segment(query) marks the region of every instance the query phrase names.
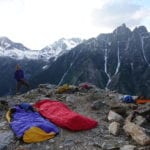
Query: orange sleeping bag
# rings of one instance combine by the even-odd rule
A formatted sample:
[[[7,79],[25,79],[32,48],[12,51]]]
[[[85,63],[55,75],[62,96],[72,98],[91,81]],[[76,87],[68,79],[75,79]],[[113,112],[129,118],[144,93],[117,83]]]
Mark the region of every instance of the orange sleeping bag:
[[[136,102],[138,104],[144,104],[150,102],[150,99],[137,99]]]

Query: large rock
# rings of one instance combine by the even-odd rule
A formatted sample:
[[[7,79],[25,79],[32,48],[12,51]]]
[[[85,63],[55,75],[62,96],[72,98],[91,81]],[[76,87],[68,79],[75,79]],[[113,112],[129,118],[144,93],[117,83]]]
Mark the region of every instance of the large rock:
[[[111,110],[108,115],[108,120],[111,121],[122,122],[123,121],[123,117],[117,113]]]
[[[118,135],[119,133],[120,127],[120,123],[116,122],[112,122],[109,126],[109,132],[114,135]]]
[[[130,122],[126,122],[126,123],[123,128],[127,134],[131,136],[133,139],[134,140],[139,144],[142,145],[149,145],[150,143],[150,137],[147,135],[146,134],[144,131],[144,129],[138,125],[137,125],[134,123]]]

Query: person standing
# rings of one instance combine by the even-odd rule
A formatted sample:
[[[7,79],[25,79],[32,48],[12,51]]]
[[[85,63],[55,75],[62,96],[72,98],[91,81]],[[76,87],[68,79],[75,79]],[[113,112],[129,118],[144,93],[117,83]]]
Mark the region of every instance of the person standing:
[[[18,63],[16,66],[16,70],[14,75],[14,79],[15,78],[17,82],[16,87],[16,94],[19,94],[21,86],[23,86],[23,85],[27,87],[29,90],[29,85],[27,81],[26,81],[24,77],[24,73],[23,70],[22,70],[20,65]]]

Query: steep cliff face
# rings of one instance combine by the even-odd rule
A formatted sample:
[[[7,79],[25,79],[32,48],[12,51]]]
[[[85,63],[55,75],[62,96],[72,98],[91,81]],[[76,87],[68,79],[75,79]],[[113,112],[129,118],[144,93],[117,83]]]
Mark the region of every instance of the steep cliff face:
[[[118,48],[119,52],[120,52],[118,57],[120,58],[120,64],[119,68],[118,73],[116,73],[111,82],[109,85],[110,89],[116,90],[115,89],[123,93],[137,94],[140,95],[148,95],[148,91],[150,90],[149,86],[150,84],[148,77],[150,74],[150,68],[148,51],[149,51],[148,44],[150,41],[150,36],[145,27],[141,26],[142,27],[136,28],[134,29],[132,33],[124,43],[123,42],[121,43],[118,39]]]
[[[146,28],[143,26],[136,28],[132,31],[124,24],[116,29],[111,33],[107,34],[102,34],[95,38],[90,39],[82,43],[67,53],[61,56],[47,69],[36,76],[36,79],[32,79],[35,85],[41,82],[49,82],[57,84],[69,83],[74,84],[78,84],[81,82],[90,82],[104,89],[108,89],[115,90],[122,93],[127,94],[145,95],[149,96],[150,86],[150,81],[149,77],[150,73],[150,35]]]

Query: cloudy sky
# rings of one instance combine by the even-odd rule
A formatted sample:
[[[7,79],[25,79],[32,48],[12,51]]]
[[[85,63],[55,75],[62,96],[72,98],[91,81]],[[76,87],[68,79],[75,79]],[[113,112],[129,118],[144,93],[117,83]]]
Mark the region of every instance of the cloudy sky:
[[[0,0],[0,36],[6,36],[15,42],[19,42],[32,49],[40,49],[63,37],[68,38],[74,37],[78,37],[86,39],[93,37],[95,37],[101,33],[106,33],[111,32],[118,26],[124,23],[131,29],[137,26],[141,25],[145,25],[150,32],[150,0]]]

